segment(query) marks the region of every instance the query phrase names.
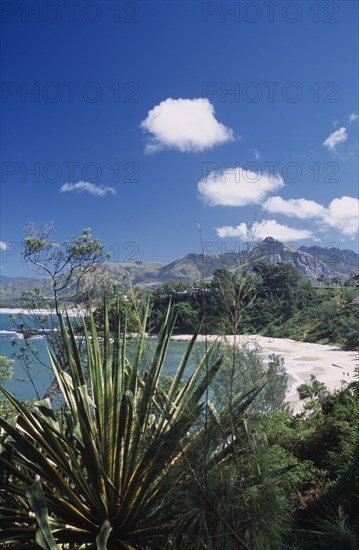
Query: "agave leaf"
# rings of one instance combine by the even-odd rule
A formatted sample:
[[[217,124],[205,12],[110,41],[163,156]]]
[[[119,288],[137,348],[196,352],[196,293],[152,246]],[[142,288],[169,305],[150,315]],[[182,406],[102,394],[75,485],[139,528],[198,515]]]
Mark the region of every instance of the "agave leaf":
[[[102,525],[99,533],[96,538],[97,550],[107,550],[107,542],[110,534],[111,528],[110,522],[107,520],[105,520]]]
[[[201,322],[187,347],[174,377],[169,391],[167,397],[167,407],[171,405],[173,398],[177,392],[179,385],[182,380],[185,369],[187,366],[189,359],[191,355],[199,333],[203,324]]]
[[[28,489],[26,493],[39,525],[42,537],[40,536],[37,540],[38,544],[40,539],[47,543],[41,547],[47,550],[60,550],[60,547],[56,543],[51,532],[49,518],[45,498],[40,480],[36,480]]]
[[[104,429],[102,434],[103,458],[106,472],[107,470],[108,472],[111,461],[111,449],[113,438],[113,424],[111,421],[111,416],[113,392],[112,376],[111,367],[110,336],[108,314],[107,303],[105,300],[104,309],[104,363],[103,367],[104,391],[103,401],[104,417]]]
[[[50,426],[54,428],[58,433],[59,431],[59,425],[56,419],[56,417],[52,408],[51,402],[49,398],[38,401],[36,404],[36,407],[40,414],[42,415],[43,419],[47,421]]]

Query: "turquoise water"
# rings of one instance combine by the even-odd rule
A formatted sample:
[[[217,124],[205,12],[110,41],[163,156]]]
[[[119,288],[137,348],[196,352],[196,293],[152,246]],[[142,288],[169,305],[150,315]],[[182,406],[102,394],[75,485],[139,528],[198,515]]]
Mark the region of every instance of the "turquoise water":
[[[9,314],[0,313],[0,355],[15,359],[13,366],[14,374],[12,379],[4,383],[4,386],[20,400],[34,399],[43,397],[54,378],[48,353],[45,339],[41,338],[30,338],[31,346],[37,350],[42,364],[38,364],[36,361],[30,361],[27,369],[14,357],[14,353],[19,352],[19,348],[23,343],[23,341],[16,332],[16,328]],[[163,371],[163,375],[173,376],[184,353],[188,345],[188,342],[180,342],[174,341],[170,343]],[[201,343],[197,343],[194,349],[187,368],[187,377],[191,375],[200,358],[203,356],[205,344]],[[150,362],[151,356],[151,351],[155,346],[155,340],[147,339],[148,363]],[[290,375],[289,380],[289,385],[293,384],[294,380]],[[264,365],[267,363],[266,354],[263,354]],[[29,381],[31,376],[33,384]]]
[[[31,346],[38,351],[40,360],[44,363],[43,365],[37,364],[33,360],[28,366],[28,372],[24,367],[14,356],[15,353],[19,353],[19,349],[23,345],[23,341],[16,332],[16,328],[9,314],[0,313],[0,355],[15,359],[15,361],[12,366],[14,373],[12,379],[4,383],[4,387],[10,391],[19,399],[33,399],[37,397],[35,387],[40,397],[44,395],[53,378],[48,354],[44,338],[35,338],[31,339]],[[29,374],[33,378],[35,389],[29,380]]]
[[[42,398],[54,377],[52,371],[45,340],[42,338],[31,338],[31,344],[39,353],[39,357],[43,364],[42,366],[33,361],[29,365],[28,372],[24,367],[16,358],[13,365],[14,375],[12,379],[4,383],[4,386],[20,400],[37,398],[36,391]],[[8,314],[0,313],[0,354],[9,358],[14,358],[13,354],[17,352],[23,343],[16,332],[14,324]],[[187,347],[188,342],[171,342],[169,348],[164,368],[163,374],[172,376],[175,372],[180,361]],[[204,345],[197,343],[188,366],[188,374],[192,373],[194,367],[204,350]],[[149,340],[148,344],[149,358],[151,349],[155,346],[155,341]],[[29,380],[29,374],[33,378],[35,389]]]

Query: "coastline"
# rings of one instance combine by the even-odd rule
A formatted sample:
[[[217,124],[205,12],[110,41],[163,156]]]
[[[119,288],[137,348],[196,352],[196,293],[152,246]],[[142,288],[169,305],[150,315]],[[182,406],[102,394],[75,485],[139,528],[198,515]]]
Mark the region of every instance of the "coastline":
[[[359,351],[346,351],[334,345],[313,343],[298,341],[287,338],[274,338],[257,335],[229,335],[225,336],[211,335],[199,335],[196,341],[201,342],[207,341],[211,342],[218,341],[228,345],[233,345],[235,340],[237,345],[246,345],[250,348],[258,347],[263,359],[273,353],[283,357],[286,370],[292,381],[287,393],[287,400],[290,405],[299,412],[302,406],[297,390],[298,386],[304,383],[310,383],[312,374],[331,391],[343,388],[347,384],[355,380],[355,369],[359,364]],[[0,308],[0,314],[27,314],[28,310],[21,308]],[[192,340],[192,335],[183,334],[170,337],[172,341],[184,342]],[[68,316],[83,316],[84,310],[72,308],[68,310]],[[55,314],[55,310],[41,309],[36,312],[42,314]],[[8,333],[6,329],[1,333]]]
[[[0,314],[6,314],[10,315],[15,314],[29,314],[29,310],[22,308],[8,308],[4,307],[6,308],[0,308]],[[52,309],[35,309],[36,313],[39,314],[44,315],[49,314],[47,315],[52,315],[56,314],[56,311]],[[82,310],[77,310],[73,308],[69,308],[67,312],[69,316],[80,316],[85,312]]]
[[[338,347],[328,344],[322,344],[297,341],[291,339],[273,338],[256,335],[238,335],[235,342],[239,345],[246,345],[250,347],[259,346],[262,357],[274,353],[283,357],[286,371],[294,380],[287,393],[287,399],[290,405],[295,408],[301,404],[297,390],[298,386],[304,383],[310,383],[310,378],[313,374],[319,381],[324,383],[330,391],[343,388],[347,384],[355,380],[355,368],[359,363],[359,351],[346,351]],[[212,342],[217,340],[229,345],[234,345],[234,335],[220,337],[213,335],[205,336],[201,335],[197,338],[199,342],[207,340]],[[175,341],[187,341],[191,339],[191,335],[178,335],[171,337]]]

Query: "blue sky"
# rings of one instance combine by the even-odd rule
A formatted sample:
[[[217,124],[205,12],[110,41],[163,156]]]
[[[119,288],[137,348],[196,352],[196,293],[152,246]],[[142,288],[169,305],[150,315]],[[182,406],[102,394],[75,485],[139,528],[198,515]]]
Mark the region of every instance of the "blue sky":
[[[112,261],[150,260],[168,262],[189,252],[201,252],[199,224],[207,251],[236,250],[248,239],[273,236],[297,246],[314,243],[358,250],[358,182],[358,2],[112,2],[77,2],[70,8],[66,2],[2,2],[2,10],[1,235],[2,275],[31,275],[21,260],[20,245],[29,221],[54,221],[54,239],[64,241],[89,226],[111,255]]]

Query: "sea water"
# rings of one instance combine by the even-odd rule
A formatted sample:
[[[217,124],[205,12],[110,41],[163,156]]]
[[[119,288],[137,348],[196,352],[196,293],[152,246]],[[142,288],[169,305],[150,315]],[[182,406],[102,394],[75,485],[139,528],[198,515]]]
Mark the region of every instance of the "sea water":
[[[16,326],[10,314],[0,313],[0,355],[15,360],[12,365],[13,373],[11,380],[4,382],[3,386],[21,400],[32,399],[43,396],[54,377],[44,337],[38,336],[30,339],[30,346],[38,355],[39,362],[30,352],[29,362],[21,363],[17,356],[24,345],[24,341],[21,334],[16,330]],[[31,316],[27,315],[25,320],[29,319],[29,325]],[[19,319],[17,315],[14,316]]]
[[[13,321],[10,314],[0,313],[0,355],[14,360],[12,367],[14,373],[12,379],[3,383],[3,386],[20,400],[26,400],[42,398],[50,385],[54,379],[54,374],[52,369],[48,351],[46,339],[41,336],[30,337],[29,341],[31,346],[38,355],[38,359],[30,355],[30,360],[26,363],[22,363],[17,356],[24,345],[24,341],[21,334],[16,330],[16,326]],[[170,343],[163,371],[164,376],[173,376],[175,373],[184,353],[188,346],[188,342],[174,342]],[[191,374],[204,352],[204,344],[197,343],[190,359],[187,371],[187,377]],[[149,363],[151,358],[151,350],[154,350],[155,344],[155,340],[149,338],[147,342],[148,354],[148,359],[147,363]],[[26,314],[26,320],[31,327],[31,316]]]
[[[51,384],[54,380],[54,375],[51,365],[46,339],[42,335],[29,338],[30,346],[37,353],[37,357],[30,355],[28,362],[21,362],[17,356],[24,345],[24,341],[21,334],[17,330],[11,315],[6,313],[0,313],[0,355],[15,360],[12,365],[13,373],[11,380],[4,382],[3,386],[20,400],[28,400],[42,398]],[[169,346],[162,374],[166,376],[174,376],[178,366],[190,342],[182,341],[171,341]],[[192,373],[205,352],[206,343],[197,342],[189,360],[184,379],[188,378]],[[145,368],[149,366],[156,343],[155,339],[149,338],[147,342],[147,359],[144,366]],[[267,354],[261,353],[265,369],[268,363]],[[31,327],[31,315],[25,315],[26,320]],[[289,389],[294,380],[290,375],[289,380]]]

